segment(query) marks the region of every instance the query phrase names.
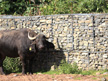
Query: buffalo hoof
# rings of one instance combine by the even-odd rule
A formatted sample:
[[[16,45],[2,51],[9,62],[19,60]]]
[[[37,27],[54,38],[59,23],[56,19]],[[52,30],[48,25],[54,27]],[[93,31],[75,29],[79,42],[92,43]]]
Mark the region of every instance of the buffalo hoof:
[[[29,75],[33,75],[34,74],[30,72]]]
[[[5,73],[3,72],[1,73],[0,74],[1,75],[5,75]]]
[[[27,73],[23,72],[22,71],[22,75],[27,75]]]
[[[22,73],[21,75],[28,75],[23,73]]]

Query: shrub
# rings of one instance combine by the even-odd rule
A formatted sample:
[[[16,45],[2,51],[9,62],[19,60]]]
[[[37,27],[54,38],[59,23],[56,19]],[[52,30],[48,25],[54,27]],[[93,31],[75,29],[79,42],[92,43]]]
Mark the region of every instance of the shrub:
[[[21,71],[21,63],[19,59],[20,58],[12,58],[6,57],[6,58],[3,63],[4,70],[6,73],[19,72]]]
[[[60,65],[60,72],[66,74],[78,74],[82,72],[82,70],[78,69],[78,67],[76,63],[73,63],[72,65],[63,60]]]

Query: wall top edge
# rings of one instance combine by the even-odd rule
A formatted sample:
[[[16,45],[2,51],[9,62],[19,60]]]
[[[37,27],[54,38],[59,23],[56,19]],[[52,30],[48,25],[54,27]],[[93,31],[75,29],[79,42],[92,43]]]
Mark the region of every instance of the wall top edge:
[[[0,15],[0,19],[6,19],[4,18],[8,19],[13,18],[13,19],[18,18],[18,19],[29,18],[35,18],[48,17],[61,16],[59,15],[64,16],[66,15],[71,16],[87,16],[85,15],[90,16],[95,16],[108,15],[108,13],[100,13],[88,14],[86,13],[82,14],[79,13],[75,14],[59,14],[49,15],[45,15],[39,16],[41,15],[35,16],[19,16],[7,15]]]

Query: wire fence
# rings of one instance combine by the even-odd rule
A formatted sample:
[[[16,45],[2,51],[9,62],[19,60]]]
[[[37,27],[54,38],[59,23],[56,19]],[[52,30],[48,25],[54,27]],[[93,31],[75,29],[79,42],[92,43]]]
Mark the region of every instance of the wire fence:
[[[29,17],[23,16],[0,16],[0,30],[11,29],[28,28],[30,28],[41,33],[47,34],[48,33],[50,34],[50,38],[49,40],[55,44],[60,50],[67,53],[67,59],[69,62],[71,54],[74,52],[88,52],[86,53],[91,54],[95,53],[97,54],[101,53],[108,54],[108,14],[61,14],[63,15],[59,14],[61,15],[57,15],[39,16],[27,16]]]

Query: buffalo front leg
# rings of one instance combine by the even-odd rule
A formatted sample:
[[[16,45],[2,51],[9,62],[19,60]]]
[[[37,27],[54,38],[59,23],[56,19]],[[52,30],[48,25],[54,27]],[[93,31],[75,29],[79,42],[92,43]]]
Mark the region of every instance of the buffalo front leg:
[[[26,61],[24,60],[22,60],[22,74],[27,74],[27,72]]]
[[[32,68],[33,64],[33,58],[29,60],[28,66],[29,68],[28,67],[29,71],[29,74],[33,74]]]
[[[27,74],[27,66],[26,68],[27,65],[26,58],[22,56],[20,56],[20,57],[22,64],[22,74]]]
[[[3,72],[3,62],[5,58],[5,56],[4,58],[1,54],[0,56],[0,74],[2,75],[6,74]]]

